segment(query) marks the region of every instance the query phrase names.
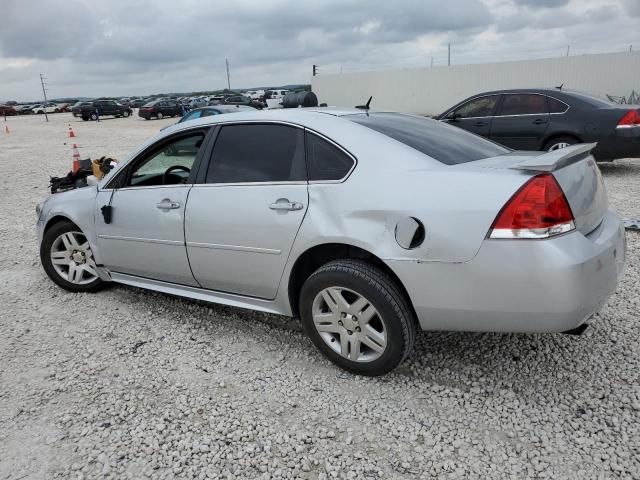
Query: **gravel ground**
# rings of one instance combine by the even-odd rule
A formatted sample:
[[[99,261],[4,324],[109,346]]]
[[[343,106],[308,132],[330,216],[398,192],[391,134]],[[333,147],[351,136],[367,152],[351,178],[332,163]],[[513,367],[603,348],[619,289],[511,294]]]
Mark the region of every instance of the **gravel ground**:
[[[34,205],[47,194],[48,175],[66,173],[71,163],[68,122],[76,129],[82,157],[121,156],[172,120],[147,121],[135,118],[83,122],[61,113],[51,116],[48,124],[39,116],[7,119],[11,134],[0,133],[1,208],[0,213],[0,306],[0,479],[105,478],[481,478],[640,478],[640,329],[639,234],[628,231],[628,273],[615,294],[583,336],[432,333],[420,335],[412,358],[392,374],[376,379],[354,377],[335,368],[314,349],[295,320],[191,301],[117,285],[98,294],[70,294],[49,282],[38,262]],[[612,202],[625,217],[640,217],[640,160],[602,166]]]

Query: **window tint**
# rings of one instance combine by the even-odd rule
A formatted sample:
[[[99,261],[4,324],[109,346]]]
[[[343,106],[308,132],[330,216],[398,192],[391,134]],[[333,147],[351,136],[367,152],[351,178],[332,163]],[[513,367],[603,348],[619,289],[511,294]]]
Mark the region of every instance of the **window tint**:
[[[552,97],[547,97],[549,108],[549,112],[552,113],[563,113],[567,111],[569,107],[564,103]]]
[[[280,125],[258,124],[246,125],[228,125],[222,127],[217,137],[211,161],[206,178],[207,183],[275,182],[290,181],[306,181],[306,172],[304,154],[304,134],[301,129]]]
[[[460,164],[504,154],[511,150],[463,130],[434,120],[414,116],[392,113],[369,113],[344,116],[343,118],[350,120],[370,128],[419,151],[447,165]]]
[[[307,163],[309,180],[339,180],[345,177],[351,169],[354,163],[353,159],[335,146],[314,134],[307,133]]]
[[[546,99],[544,95],[524,94],[505,94],[499,115],[501,116],[510,115],[540,114],[544,114],[548,113],[548,109]]]
[[[457,118],[480,117],[492,116],[494,112],[499,97],[495,94],[490,96],[480,97],[469,102],[456,109],[455,113]]]
[[[202,145],[205,135],[203,131],[198,133],[178,138],[166,145],[159,151],[155,151],[137,163],[134,167],[127,186],[150,186],[168,184],[175,184],[184,183],[188,177],[198,152]],[[163,175],[167,169],[174,166],[181,166],[187,169],[178,169],[172,172],[167,178],[167,182],[164,183]]]

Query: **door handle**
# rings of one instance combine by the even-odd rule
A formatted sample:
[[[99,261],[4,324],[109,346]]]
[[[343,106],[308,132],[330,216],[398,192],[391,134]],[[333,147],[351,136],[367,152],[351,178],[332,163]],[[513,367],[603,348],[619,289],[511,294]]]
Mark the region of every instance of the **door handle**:
[[[475,123],[474,126],[479,127],[483,126],[487,126],[488,124],[488,123],[480,121],[479,121]]]
[[[269,209],[280,211],[295,211],[303,209],[303,204],[299,202],[291,202],[287,199],[278,199],[276,202],[269,205]]]
[[[156,204],[157,209],[165,210],[176,209],[180,208],[180,203],[178,202],[174,202],[169,199],[163,199],[160,203]]]
[[[533,124],[538,125],[544,124],[547,123],[547,120],[541,119],[537,119],[533,121]]]

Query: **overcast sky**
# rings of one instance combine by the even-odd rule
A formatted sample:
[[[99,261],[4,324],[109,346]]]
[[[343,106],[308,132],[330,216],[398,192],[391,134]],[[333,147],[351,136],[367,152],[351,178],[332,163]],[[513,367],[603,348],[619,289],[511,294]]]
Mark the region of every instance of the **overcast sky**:
[[[320,74],[430,65],[446,65],[448,42],[452,45],[452,64],[474,63],[563,56],[570,44],[570,55],[628,50],[631,43],[640,51],[640,0],[232,0],[103,0],[0,0],[0,100],[28,100],[41,98],[38,73],[47,74],[50,96],[117,96],[218,89],[226,87],[225,57],[229,58],[232,88],[310,82],[312,64],[319,64]]]

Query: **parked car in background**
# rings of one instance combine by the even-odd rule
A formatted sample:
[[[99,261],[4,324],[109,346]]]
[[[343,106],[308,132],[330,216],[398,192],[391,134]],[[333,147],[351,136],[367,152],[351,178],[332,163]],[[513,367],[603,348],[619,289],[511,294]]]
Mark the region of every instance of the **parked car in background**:
[[[13,116],[19,114],[13,106],[4,105],[0,105],[0,116]]]
[[[265,100],[268,99],[282,99],[285,95],[289,93],[289,90],[281,89],[278,89],[274,90],[267,90],[264,95]]]
[[[202,98],[197,97],[199,98],[194,98],[187,101],[185,106],[189,109],[193,109],[203,107],[208,105],[208,101]]]
[[[46,114],[55,113],[59,113],[60,111],[59,107],[54,103],[48,103],[46,104],[40,104],[33,108],[33,113],[37,114],[41,114],[48,113]]]
[[[167,117],[181,116],[183,112],[183,108],[181,104],[174,100],[157,100],[148,103],[139,108],[138,115],[146,120],[148,120],[154,117],[160,119]]]
[[[57,105],[60,113],[65,113],[70,111],[71,104],[67,103],[61,103]]]
[[[338,366],[359,374],[380,375],[392,370],[411,353],[417,329],[436,330],[514,332],[573,332],[606,303],[625,271],[625,232],[618,214],[609,209],[601,174],[589,152],[594,144],[573,145],[564,150],[524,155],[457,128],[430,119],[394,113],[322,108],[243,112],[181,123],[153,138],[96,186],[53,195],[36,207],[40,258],[46,274],[58,285],[73,292],[95,291],[110,281],[186,297],[301,318],[302,327],[320,351]],[[118,291],[110,294],[110,308],[115,308]]]
[[[516,150],[541,150],[550,151],[580,143],[598,142],[592,153],[598,161],[610,161],[617,158],[640,157],[640,106],[618,104],[587,94],[568,90],[554,89],[520,89],[486,92],[466,99],[435,118],[492,140]]]
[[[246,96],[242,95],[233,95],[229,96],[226,96],[221,104],[228,105],[242,105],[255,108],[256,109],[260,109],[264,107],[264,104],[258,100],[254,100]]]
[[[237,105],[216,105],[214,106],[208,106],[191,110],[182,117],[176,124],[182,123],[188,121],[215,115],[230,113],[236,113],[246,111],[255,111],[255,108],[249,106]],[[172,126],[169,125],[162,128],[161,131]]]
[[[129,102],[129,106],[133,108],[139,108],[149,102],[149,100],[145,99],[134,99]]]
[[[14,107],[16,111],[19,115],[32,114],[34,113],[32,109],[36,106],[32,104],[27,104],[29,105],[19,105],[15,107]]]
[[[127,118],[133,113],[130,107],[122,105],[113,100],[95,100],[91,102],[84,102],[79,107],[74,107],[75,111],[84,121],[92,120],[93,122],[103,116],[110,116]]]
[[[71,112],[74,117],[80,117],[81,115],[82,107],[90,107],[94,104],[93,103],[92,101],[78,101],[71,106]]]
[[[265,94],[265,90],[254,90],[252,91],[247,91],[243,94],[254,100],[262,100]]]

